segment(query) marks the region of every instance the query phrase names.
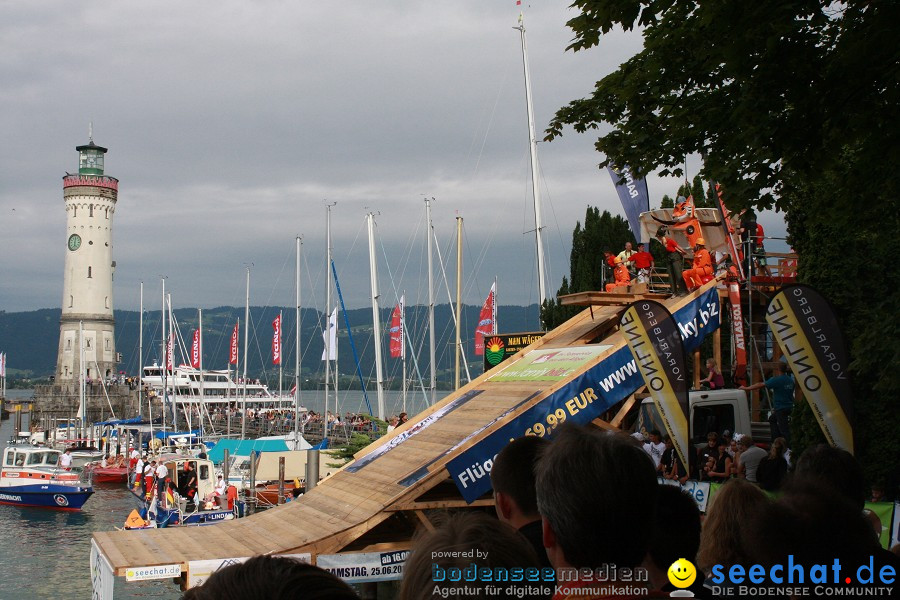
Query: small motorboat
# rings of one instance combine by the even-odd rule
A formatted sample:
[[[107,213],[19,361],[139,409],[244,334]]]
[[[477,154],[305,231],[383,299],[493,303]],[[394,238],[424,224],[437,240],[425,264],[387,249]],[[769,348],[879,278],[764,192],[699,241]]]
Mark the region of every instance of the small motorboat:
[[[84,472],[90,474],[93,483],[124,483],[128,481],[128,467],[123,465],[120,466],[112,465],[104,467],[102,463],[96,462],[85,464]]]
[[[278,505],[279,487],[279,483],[259,484],[253,491],[245,490],[245,495],[256,499],[256,508],[268,508]],[[303,494],[305,490],[301,483],[297,480],[293,481],[285,481],[282,489],[284,502],[289,502]]]
[[[0,472],[0,504],[4,504],[33,507],[43,507],[64,510],[79,510],[93,493],[93,487],[84,481],[79,473],[59,467],[60,450],[22,445],[16,445],[5,448]]]
[[[166,455],[156,459],[166,465],[168,472],[161,496],[158,492],[159,486],[155,477],[149,478],[142,487],[140,480],[129,490],[142,502],[138,514],[143,523],[139,522],[130,515],[125,529],[161,528],[177,526],[208,525],[245,516],[245,502],[238,497],[236,489],[232,485],[224,497],[216,497],[215,490],[216,484],[213,463],[208,459],[179,455]]]

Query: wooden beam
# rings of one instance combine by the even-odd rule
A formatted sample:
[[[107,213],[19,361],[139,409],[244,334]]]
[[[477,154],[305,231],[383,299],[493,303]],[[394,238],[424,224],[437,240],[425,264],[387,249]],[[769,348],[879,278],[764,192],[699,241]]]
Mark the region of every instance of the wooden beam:
[[[713,333],[713,358],[720,373],[724,372],[722,361],[721,334],[722,326],[723,328],[725,322],[722,317],[723,313],[723,304],[721,296],[719,305],[720,325]]]
[[[469,504],[462,500],[441,500],[396,504],[385,508],[384,510],[393,512],[400,511],[417,511],[435,509],[458,508],[493,506],[495,505],[493,498],[485,498],[476,500]]]
[[[424,513],[420,510],[413,511],[423,525],[429,532],[433,532],[435,529],[433,525]]]
[[[592,421],[592,424],[600,428],[610,431],[620,431],[619,428],[612,425],[608,422],[598,417]]]
[[[701,356],[699,347],[694,350],[693,357],[694,357],[693,376],[693,389],[700,389],[701,369]]]
[[[591,291],[586,291],[559,296],[560,304],[564,306],[571,305],[589,306],[598,305],[619,305],[628,304],[636,300],[646,298],[662,300],[668,298],[668,294],[649,293],[626,293]]]
[[[617,413],[609,423],[612,426],[616,428],[621,428],[622,422],[637,401],[636,394],[633,394],[625,400]]]
[[[392,542],[371,544],[360,549],[359,552],[383,552],[409,550],[411,547],[411,541],[403,541],[401,542]]]

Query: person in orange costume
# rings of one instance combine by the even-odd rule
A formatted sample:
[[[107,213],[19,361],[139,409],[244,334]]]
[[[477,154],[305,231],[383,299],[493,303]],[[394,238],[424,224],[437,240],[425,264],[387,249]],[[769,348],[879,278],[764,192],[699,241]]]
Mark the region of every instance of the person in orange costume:
[[[620,287],[628,286],[631,280],[630,275],[624,262],[620,258],[616,257],[614,261],[614,283],[607,284],[605,288],[607,293],[613,291],[615,288]]]
[[[689,291],[693,290],[699,287],[703,284],[702,278],[706,276],[711,277],[713,276],[712,260],[708,250],[705,247],[705,241],[702,237],[697,239],[694,247],[693,268],[687,270],[683,272],[683,278]]]

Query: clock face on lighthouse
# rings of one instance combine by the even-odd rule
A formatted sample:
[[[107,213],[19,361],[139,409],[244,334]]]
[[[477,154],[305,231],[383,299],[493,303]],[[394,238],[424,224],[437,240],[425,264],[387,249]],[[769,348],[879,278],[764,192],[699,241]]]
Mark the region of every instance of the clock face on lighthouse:
[[[75,251],[79,249],[81,245],[81,237],[77,234],[72,234],[68,240],[68,249],[71,251]]]

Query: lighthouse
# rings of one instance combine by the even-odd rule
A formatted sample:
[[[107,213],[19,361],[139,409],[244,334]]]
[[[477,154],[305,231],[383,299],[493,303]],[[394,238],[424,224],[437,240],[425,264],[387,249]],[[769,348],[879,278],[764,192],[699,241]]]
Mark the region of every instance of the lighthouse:
[[[113,306],[113,278],[115,267],[112,242],[113,220],[117,200],[118,180],[104,174],[104,160],[107,149],[96,145],[90,135],[89,144],[77,146],[79,165],[77,174],[66,174],[63,178],[63,193],[66,215],[64,279],[56,376],[56,385],[79,384],[79,372],[88,380],[104,379],[116,373],[118,359],[115,346]]]

